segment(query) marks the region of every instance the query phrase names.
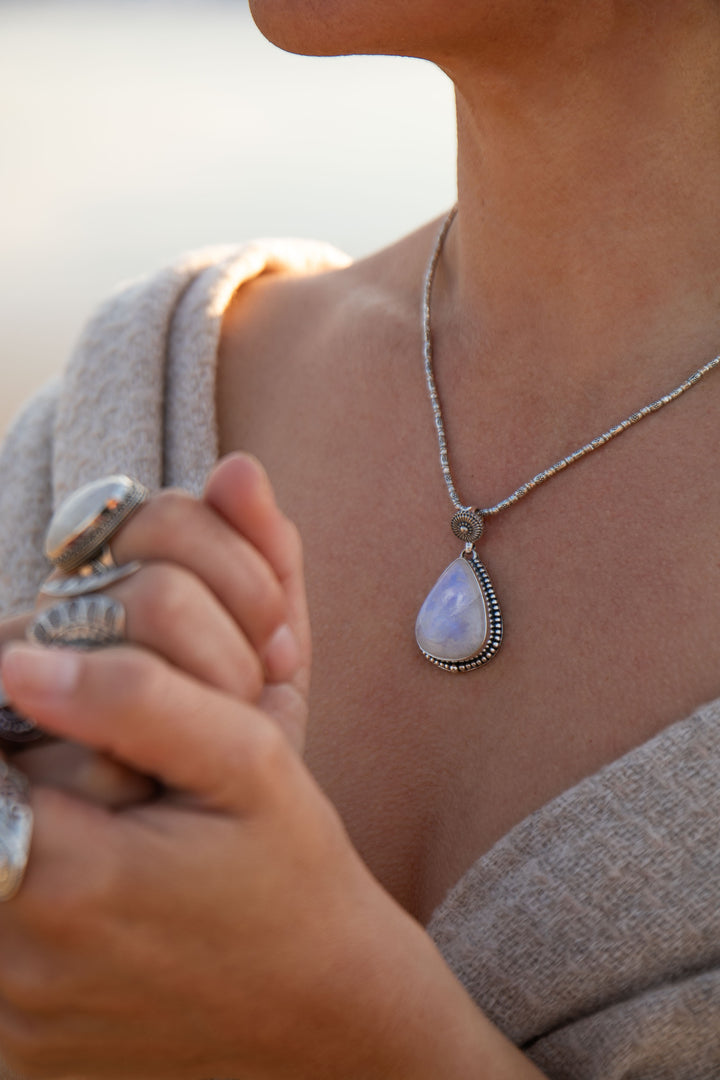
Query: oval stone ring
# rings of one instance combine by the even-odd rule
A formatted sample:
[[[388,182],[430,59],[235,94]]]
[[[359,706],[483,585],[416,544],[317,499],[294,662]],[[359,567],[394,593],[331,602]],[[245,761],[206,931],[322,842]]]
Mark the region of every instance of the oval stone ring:
[[[105,477],[80,487],[63,502],[53,516],[46,536],[45,555],[62,572],[71,573],[88,564],[108,569],[114,566],[107,544],[118,529],[147,497],[148,491],[141,483],[125,475],[119,474]]]

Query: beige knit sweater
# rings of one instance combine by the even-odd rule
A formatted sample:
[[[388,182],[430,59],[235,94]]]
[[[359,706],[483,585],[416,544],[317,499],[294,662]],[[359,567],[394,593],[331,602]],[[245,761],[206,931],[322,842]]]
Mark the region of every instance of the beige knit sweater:
[[[570,790],[518,825],[466,873],[433,915],[428,929],[453,969],[481,1007],[553,1080],[720,1080],[720,698]],[[173,483],[198,492],[217,455],[214,391],[215,358],[223,312],[235,290],[261,272],[285,266],[301,273],[345,264],[345,257],[323,244],[275,241],[195,253],[153,276],[123,288],[102,307],[87,328],[63,378],[35,397],[12,429],[0,458],[0,610],[8,612],[28,606],[46,570],[40,547],[53,505],[81,482],[116,470],[134,474],[152,489]]]

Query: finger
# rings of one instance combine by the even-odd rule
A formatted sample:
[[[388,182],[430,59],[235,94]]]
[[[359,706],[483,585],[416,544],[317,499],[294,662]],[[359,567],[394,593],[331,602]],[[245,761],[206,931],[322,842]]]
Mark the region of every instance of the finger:
[[[258,656],[241,629],[202,580],[182,567],[172,563],[149,562],[133,575],[103,592],[122,602],[126,616],[125,639],[154,651],[171,663],[204,682],[250,701],[256,701],[264,685],[264,672]],[[42,598],[44,605],[57,602]]]
[[[272,567],[284,590],[288,606],[288,620],[300,648],[300,665],[293,681],[306,693],[308,687],[310,663],[310,631],[303,570],[301,541],[297,528],[278,508],[270,482],[260,463],[251,455],[235,453],[224,458],[211,473],[204,492],[204,500],[211,506],[258,550]]]
[[[69,792],[84,799],[114,808],[146,801],[156,793],[157,785],[146,777],[140,776],[127,767],[83,747],[60,741],[17,742],[8,737],[6,728],[0,735],[1,756],[10,756],[14,764],[21,768],[32,784],[46,784]],[[0,650],[11,642],[24,641],[27,625],[35,617],[35,613],[25,613],[0,621]],[[9,705],[10,699],[0,678],[0,708]]]
[[[264,682],[263,670],[256,652],[239,626],[201,579],[175,564],[153,563],[145,566],[133,577],[112,590],[125,607],[127,619],[127,640],[150,649],[200,681],[250,701],[256,701]]]
[[[233,529],[209,506],[180,491],[168,489],[159,493],[141,506],[113,537],[111,545],[115,562],[124,563],[132,560],[172,562],[188,570],[202,581],[226,608],[258,654],[262,658],[272,637],[286,622],[287,604],[282,586],[267,560],[242,536]]]
[[[245,812],[254,808],[271,787],[282,791],[291,761],[298,762],[282,732],[258,709],[199,683],[152,654],[135,647],[125,646],[90,652],[12,644],[3,652],[1,672],[8,689],[21,708],[32,712],[42,726],[53,733],[99,750],[172,788],[194,794],[213,807]]]
[[[17,736],[18,721],[23,721],[27,719],[18,715],[0,677],[0,760],[5,756],[14,756],[24,745],[23,741],[24,735]],[[25,632],[28,624],[33,617],[33,613],[24,613],[0,621],[0,657],[3,649],[12,642],[25,640]],[[22,726],[27,734],[26,724]]]
[[[145,802],[158,794],[157,784],[124,765],[85,746],[59,740],[34,748],[22,748],[13,755],[13,764],[21,769],[32,785],[50,786],[89,801],[114,809]]]

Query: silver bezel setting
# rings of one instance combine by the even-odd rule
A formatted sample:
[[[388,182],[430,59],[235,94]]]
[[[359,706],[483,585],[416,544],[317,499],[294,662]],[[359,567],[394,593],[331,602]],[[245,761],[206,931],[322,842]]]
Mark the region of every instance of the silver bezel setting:
[[[58,599],[70,598],[101,591],[110,586],[131,576],[141,569],[142,564],[137,560],[123,565],[109,567],[96,562],[82,567],[81,571],[70,576],[48,578],[41,586],[39,590],[41,594]]]
[[[473,550],[463,552],[462,557],[468,561],[474,573],[482,592],[485,604],[488,624],[487,634],[482,648],[477,655],[458,661],[450,661],[438,659],[420,647],[422,654],[429,662],[443,670],[452,672],[473,670],[486,664],[495,656],[501,645],[503,637],[503,622],[501,610],[489,575],[484,565]]]
[[[144,485],[130,477],[120,474],[107,477],[84,486],[72,494],[57,510],[50,524],[45,553],[50,562],[63,572],[70,573],[99,555],[108,541],[133,512],[147,499],[148,492]],[[73,507],[73,503],[93,491],[97,493],[97,507],[74,523],[62,537],[52,541],[53,529],[60,515],[69,511]]]

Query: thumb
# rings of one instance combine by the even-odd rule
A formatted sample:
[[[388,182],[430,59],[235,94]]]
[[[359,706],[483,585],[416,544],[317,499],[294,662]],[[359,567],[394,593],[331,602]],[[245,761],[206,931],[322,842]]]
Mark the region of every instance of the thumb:
[[[83,652],[69,648],[57,649],[14,643],[3,651],[1,673],[8,693],[15,706],[31,715],[44,730],[95,749],[163,783],[166,787],[197,796],[206,806],[242,814],[255,810],[270,790],[269,775],[278,769],[298,769],[300,762],[281,730],[260,710],[197,681],[150,652],[126,646]]]

